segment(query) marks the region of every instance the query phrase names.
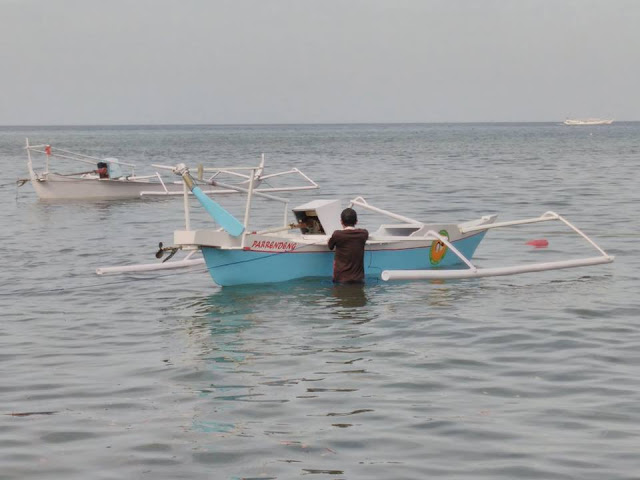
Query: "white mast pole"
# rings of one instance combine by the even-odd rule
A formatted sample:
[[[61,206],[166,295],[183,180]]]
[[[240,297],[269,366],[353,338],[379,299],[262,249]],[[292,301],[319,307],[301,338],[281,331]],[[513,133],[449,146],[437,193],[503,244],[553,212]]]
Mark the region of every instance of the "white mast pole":
[[[245,239],[247,234],[247,230],[250,216],[250,212],[252,197],[253,196],[254,184],[256,169],[252,167],[251,174],[245,209],[244,225],[245,229],[242,238],[242,246],[244,249],[245,243]]]
[[[32,163],[32,158],[30,152],[29,145],[29,141],[27,137],[26,140],[26,148],[28,156],[28,167],[31,179],[34,180],[33,168]]]
[[[187,231],[190,231],[190,221],[189,200],[189,190],[186,184],[183,181],[184,201],[185,223],[185,227]]]
[[[286,227],[288,224],[288,210],[289,204],[287,201],[284,206],[284,220],[283,227]]]

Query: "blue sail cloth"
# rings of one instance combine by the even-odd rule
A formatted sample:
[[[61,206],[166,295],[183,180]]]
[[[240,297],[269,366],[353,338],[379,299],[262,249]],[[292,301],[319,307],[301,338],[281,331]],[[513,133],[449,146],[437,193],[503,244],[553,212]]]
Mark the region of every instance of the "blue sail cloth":
[[[218,204],[212,200],[198,187],[194,185],[191,191],[194,195],[209,214],[226,232],[235,237],[240,236],[244,231],[244,225],[232,215]]]

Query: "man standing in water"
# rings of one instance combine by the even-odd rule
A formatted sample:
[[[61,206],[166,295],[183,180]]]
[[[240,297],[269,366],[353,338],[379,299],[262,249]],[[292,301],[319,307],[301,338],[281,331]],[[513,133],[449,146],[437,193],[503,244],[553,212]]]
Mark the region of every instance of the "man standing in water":
[[[328,242],[328,246],[330,250],[336,249],[334,258],[333,277],[333,281],[337,283],[364,283],[364,247],[369,235],[367,229],[359,229],[355,228],[357,221],[357,214],[352,208],[345,208],[341,214],[341,223],[344,228],[343,230],[335,230]]]

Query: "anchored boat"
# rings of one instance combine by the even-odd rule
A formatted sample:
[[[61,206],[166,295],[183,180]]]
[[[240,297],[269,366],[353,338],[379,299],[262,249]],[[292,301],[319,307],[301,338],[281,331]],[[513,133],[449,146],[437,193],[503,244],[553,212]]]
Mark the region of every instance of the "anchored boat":
[[[396,221],[380,225],[375,231],[371,231],[365,247],[365,276],[393,280],[472,278],[532,272],[608,263],[614,260],[583,233],[558,214],[548,212],[537,218],[496,223],[496,214],[457,224],[429,224],[373,206],[360,196],[347,203],[353,208],[371,211]],[[332,278],[334,253],[327,246],[328,239],[336,229],[340,229],[341,202],[335,199],[314,200],[291,209],[295,220],[290,223],[288,200],[254,189],[254,172],[260,167],[247,167],[251,172],[248,188],[222,185],[247,194],[244,221],[240,221],[203,192],[184,164],[173,167],[155,165],[170,170],[181,176],[185,184],[218,225],[218,228],[194,229],[190,227],[189,203],[185,194],[185,229],[174,232],[174,246],[159,248],[158,257],[167,252],[172,256],[179,251],[188,252],[188,259],[160,264],[102,268],[97,273],[118,273],[190,266],[203,260],[190,258],[196,250],[202,253],[208,272],[218,285],[225,286],[279,282],[306,277]],[[470,260],[489,229],[551,221],[561,221],[583,237],[601,253],[596,257],[487,269],[477,268]],[[258,230],[249,229],[253,197],[261,197],[284,204],[284,221],[280,226]]]
[[[29,177],[18,181],[20,186],[30,181],[39,198],[45,200],[99,200],[132,199],[144,197],[161,197],[183,195],[186,187],[182,181],[165,181],[159,173],[143,176],[136,175],[134,164],[122,162],[115,158],[99,158],[47,145],[30,145],[27,138],[26,143]],[[222,187],[214,182],[217,177],[226,175],[233,177],[233,185],[249,184],[249,175],[231,168],[227,169],[208,169],[198,166],[198,177],[205,185],[202,190],[208,194],[238,194],[238,189]],[[263,154],[260,164],[253,172],[256,191],[280,191],[269,187],[260,187],[261,183],[278,176],[287,175],[293,171],[265,174],[265,159]],[[83,165],[83,171],[60,173],[52,171],[54,161],[68,164]],[[38,170],[34,167],[33,158],[36,155],[45,158]],[[306,185],[297,189],[318,188],[315,183],[305,176]],[[208,178],[203,177],[205,172],[209,173]],[[93,167],[88,169],[87,164]]]
[[[147,194],[181,194],[184,189],[181,182],[165,182],[159,174],[141,176],[135,175],[135,164],[121,162],[115,158],[99,158],[51,146],[47,144],[37,145],[30,145],[27,138],[26,143],[29,177],[18,181],[20,186],[30,181],[39,198],[45,200],[106,200],[139,198]],[[83,170],[62,173],[51,171],[69,164],[82,165]],[[44,162],[36,169],[33,161],[35,156],[44,157]]]
[[[305,277],[315,277],[332,278],[334,253],[328,249],[327,242],[334,230],[341,228],[339,221],[342,208],[340,200],[315,200],[293,208],[296,222],[278,227],[257,231],[247,231],[244,225],[240,224],[244,229],[236,235],[230,230],[187,230],[174,232],[174,244],[180,248],[201,250],[209,272],[215,282],[222,286],[256,283],[280,282]],[[365,276],[380,278],[383,271],[391,269],[428,269],[434,266],[447,267],[460,263],[457,257],[446,254],[447,247],[438,240],[446,238],[448,243],[467,257],[471,257],[485,234],[484,229],[466,233],[458,224],[424,224],[370,205],[361,196],[349,202],[352,207],[371,210],[402,222],[382,225],[375,231],[370,233],[365,249]],[[488,225],[495,220],[495,216],[489,216],[463,225],[467,227]],[[437,239],[432,232],[439,232]]]

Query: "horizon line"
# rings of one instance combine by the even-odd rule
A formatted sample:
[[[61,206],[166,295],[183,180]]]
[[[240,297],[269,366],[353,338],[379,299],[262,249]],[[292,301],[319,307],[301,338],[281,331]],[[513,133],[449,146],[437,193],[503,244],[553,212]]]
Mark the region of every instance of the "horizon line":
[[[549,124],[563,124],[564,120],[526,121],[444,121],[422,122],[313,122],[291,123],[286,122],[282,123],[106,123],[102,124],[98,123],[76,124],[17,124],[13,125],[5,124],[0,124],[0,128],[52,128],[71,127],[75,128],[88,127],[192,127],[201,126],[224,127],[251,126],[329,126],[352,125],[456,125],[489,124],[540,124],[544,123]],[[614,120],[613,123],[630,123],[637,122],[640,120]]]

